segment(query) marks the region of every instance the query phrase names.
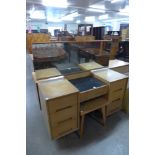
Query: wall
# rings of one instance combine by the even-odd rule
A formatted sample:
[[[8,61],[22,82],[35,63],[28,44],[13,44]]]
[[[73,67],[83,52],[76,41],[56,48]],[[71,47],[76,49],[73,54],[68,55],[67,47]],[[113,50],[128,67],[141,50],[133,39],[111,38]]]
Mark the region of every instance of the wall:
[[[26,28],[28,29],[28,27],[32,27],[30,28],[33,29],[37,30],[39,26],[40,29],[48,29],[50,27],[61,27],[63,29],[64,28],[64,24],[62,23],[54,23],[48,22],[48,24],[47,24],[44,22],[30,22],[26,24]],[[72,31],[70,32],[77,31],[78,27],[78,24],[70,23],[67,24],[67,29],[69,32]]]

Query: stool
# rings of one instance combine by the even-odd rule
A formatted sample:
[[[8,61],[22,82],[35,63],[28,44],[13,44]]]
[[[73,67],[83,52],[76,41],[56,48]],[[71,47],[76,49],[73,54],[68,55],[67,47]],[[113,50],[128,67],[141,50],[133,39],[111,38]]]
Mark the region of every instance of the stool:
[[[107,98],[106,100],[104,96],[102,96],[97,98],[81,103],[80,108],[80,138],[82,138],[83,134],[84,123],[85,115],[96,110],[101,109],[102,115],[102,120],[103,118],[102,122],[104,126],[106,122],[106,114],[105,107],[107,103]]]

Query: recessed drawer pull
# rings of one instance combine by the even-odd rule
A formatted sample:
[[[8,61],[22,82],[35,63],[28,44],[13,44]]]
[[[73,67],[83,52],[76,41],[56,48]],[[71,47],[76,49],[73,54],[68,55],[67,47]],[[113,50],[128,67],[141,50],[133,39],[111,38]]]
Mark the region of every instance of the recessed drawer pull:
[[[57,112],[67,109],[72,107],[73,106],[69,106],[62,108],[55,111]]]
[[[60,124],[67,121],[72,120],[72,117],[71,117],[69,118],[68,118],[64,120],[58,122],[58,124]]]
[[[118,99],[111,101],[114,102],[121,100],[120,99],[120,98]]]
[[[112,91],[114,92],[121,91],[123,89],[121,88],[119,89]]]
[[[59,135],[60,136],[72,130],[72,128],[69,129],[63,132],[60,132]]]

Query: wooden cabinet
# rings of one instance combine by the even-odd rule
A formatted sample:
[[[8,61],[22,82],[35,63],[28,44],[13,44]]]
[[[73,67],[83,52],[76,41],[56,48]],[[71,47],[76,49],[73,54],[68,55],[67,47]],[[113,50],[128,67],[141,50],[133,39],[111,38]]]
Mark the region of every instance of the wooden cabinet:
[[[106,110],[106,115],[108,116],[121,109],[122,108],[122,104],[127,83],[128,79],[129,78],[125,75],[117,72],[110,69],[101,69],[93,71],[92,72],[93,74],[101,80],[106,82],[109,86],[108,99],[108,104]]]
[[[79,110],[78,107],[79,107],[78,102],[78,90],[67,80],[63,78],[65,77],[58,77],[47,81],[43,81],[38,83],[40,99],[41,99],[42,111],[46,123],[50,134],[53,139],[57,139],[78,129]]]

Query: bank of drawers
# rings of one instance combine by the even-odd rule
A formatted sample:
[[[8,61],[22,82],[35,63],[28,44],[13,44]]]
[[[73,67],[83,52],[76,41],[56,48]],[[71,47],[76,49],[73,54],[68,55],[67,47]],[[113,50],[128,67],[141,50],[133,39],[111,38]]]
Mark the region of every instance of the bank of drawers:
[[[78,128],[78,109],[77,96],[77,92],[76,94],[72,94],[58,98],[53,99],[53,100],[48,101],[48,109],[50,125],[51,129],[52,136],[55,140],[56,139]]]
[[[112,114],[112,113],[117,111],[121,109],[122,105],[122,103],[123,99],[126,86],[127,79],[124,79],[116,81],[110,83],[109,96],[109,104],[107,106],[107,116]]]

